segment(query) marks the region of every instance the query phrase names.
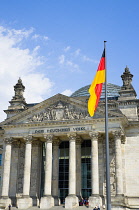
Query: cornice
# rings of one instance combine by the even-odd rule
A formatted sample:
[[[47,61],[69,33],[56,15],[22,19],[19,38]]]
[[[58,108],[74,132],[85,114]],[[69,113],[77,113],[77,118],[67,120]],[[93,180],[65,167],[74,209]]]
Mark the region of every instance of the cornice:
[[[139,129],[139,121],[129,121],[129,122],[126,128],[133,127],[138,127]]]
[[[108,99],[108,107],[110,107],[114,108],[112,107],[117,108],[118,107],[118,103],[117,100],[112,100]],[[105,107],[105,101],[100,101],[99,103],[99,107]]]
[[[138,105],[139,103],[139,99],[135,99],[129,100],[130,99],[126,100],[123,100],[125,101],[119,100],[118,101],[119,105],[136,105],[134,104]]]
[[[90,119],[74,120],[57,121],[38,122],[36,123],[29,123],[15,124],[3,125],[3,129],[10,128],[29,128],[33,127],[31,128],[37,127],[56,126],[69,125],[73,126],[72,125],[90,124],[101,123],[105,123],[105,118],[97,118],[99,119],[90,118]],[[123,116],[124,117],[120,117],[110,118],[107,120],[110,122],[120,122],[124,125],[127,125],[128,124],[128,120]]]
[[[25,123],[21,124],[17,124],[3,125],[3,128],[10,128],[25,127],[37,127],[50,126],[54,126],[59,125],[57,126],[64,125],[71,125],[75,124],[73,125],[85,123],[90,124],[92,122],[96,122],[96,119],[92,119],[90,120],[76,120],[60,121],[53,121],[43,122],[31,123],[23,124]],[[103,118],[101,121],[104,121]],[[100,119],[98,120],[100,121]]]

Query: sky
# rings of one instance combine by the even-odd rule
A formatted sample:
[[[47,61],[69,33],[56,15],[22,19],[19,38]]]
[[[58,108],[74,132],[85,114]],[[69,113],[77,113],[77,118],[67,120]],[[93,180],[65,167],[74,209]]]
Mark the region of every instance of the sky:
[[[116,84],[122,86],[122,81],[121,76],[127,65],[130,71],[134,75],[132,83],[136,91],[138,99],[139,93],[138,77],[139,65],[139,0],[108,0],[104,1],[100,0],[14,0],[1,0],[0,3],[0,100],[0,121],[2,121],[7,117],[3,110],[8,110],[9,102],[14,95],[14,86],[20,77],[26,88],[24,94],[27,103],[38,103],[54,95],[59,93],[70,96],[75,91],[84,86],[91,84],[96,72],[98,64],[102,54],[104,46],[104,41],[107,41],[106,46],[107,76],[108,83]]]

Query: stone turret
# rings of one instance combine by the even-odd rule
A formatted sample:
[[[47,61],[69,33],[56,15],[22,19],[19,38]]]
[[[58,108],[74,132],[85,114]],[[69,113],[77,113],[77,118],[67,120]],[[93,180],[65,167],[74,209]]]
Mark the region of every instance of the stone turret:
[[[137,96],[136,92],[133,87],[132,84],[132,80],[133,76],[130,72],[128,67],[126,66],[125,70],[121,76],[121,77],[123,81],[123,85],[121,86],[121,90],[119,91],[119,95],[120,95],[118,99],[119,104],[119,108],[125,116],[127,116],[128,119],[134,121],[138,120],[137,104],[138,104],[136,97]]]
[[[121,77],[123,81],[123,86],[122,86],[120,91],[119,93],[120,95],[119,100],[135,99],[136,97],[136,93],[132,85],[132,80],[133,76],[130,72],[128,67],[126,66],[125,70],[121,76]]]
[[[25,99],[23,95],[23,93],[25,89],[25,87],[22,82],[21,78],[19,78],[17,83],[14,87],[15,94],[12,99],[13,100],[9,101],[10,105],[8,108],[8,110],[4,110],[7,115],[7,118],[11,117],[26,109],[26,104],[27,106]]]
[[[25,101],[25,98],[23,97],[23,93],[25,89],[25,87],[22,83],[22,81],[20,77],[17,83],[14,87],[15,95],[11,101],[10,103],[13,104],[16,100],[16,102],[19,101]]]

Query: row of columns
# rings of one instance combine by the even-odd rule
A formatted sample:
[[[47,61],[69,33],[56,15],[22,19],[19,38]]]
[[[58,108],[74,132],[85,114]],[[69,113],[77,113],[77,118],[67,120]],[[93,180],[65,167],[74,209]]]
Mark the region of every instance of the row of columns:
[[[44,191],[44,195],[41,199],[40,204],[40,208],[49,208],[54,206],[54,197],[57,197],[58,202],[58,167],[54,167],[58,165],[58,143],[56,146],[54,150],[53,150],[55,158],[53,164],[54,164],[52,169],[52,145],[53,135],[43,135],[46,141],[46,145],[45,176]],[[70,208],[74,207],[78,205],[78,199],[76,195],[76,143],[77,137],[76,133],[68,134],[69,142],[69,194],[65,200],[65,208]],[[90,132],[89,134],[91,138],[92,146],[91,145],[92,165],[92,194],[89,199],[90,207],[95,207],[93,206],[97,204],[101,204],[101,199],[99,196],[99,179],[98,156],[98,133]],[[23,188],[23,197],[18,199],[17,202],[18,208],[27,208],[32,206],[32,200],[29,196],[30,189],[31,161],[32,137],[33,136],[28,136],[24,138],[25,142],[26,142],[25,153],[24,179]],[[5,138],[5,151],[4,164],[3,175],[2,198],[4,202],[4,199],[9,206],[10,201],[8,196],[9,190],[10,171],[11,155],[11,150],[12,138]],[[115,144],[115,161],[116,163],[115,168],[117,180],[116,187],[116,195],[123,195],[122,165],[121,142],[121,133],[118,131],[114,132]],[[53,192],[54,196],[52,198],[51,190],[52,184],[52,170],[55,177],[53,177],[57,186]]]

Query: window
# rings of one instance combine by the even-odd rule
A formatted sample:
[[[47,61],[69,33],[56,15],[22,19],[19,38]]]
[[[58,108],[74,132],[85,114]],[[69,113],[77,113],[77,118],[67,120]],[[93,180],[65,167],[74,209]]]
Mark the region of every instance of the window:
[[[65,197],[68,195],[69,181],[69,143],[68,141],[64,141],[60,144],[59,149],[59,191],[60,195],[59,196],[61,200],[62,205],[65,201]]]
[[[89,198],[89,195],[90,197],[92,191],[91,188],[91,141],[89,140],[84,140],[84,141],[81,146],[81,168],[82,184],[82,196],[85,200],[85,198]]]

